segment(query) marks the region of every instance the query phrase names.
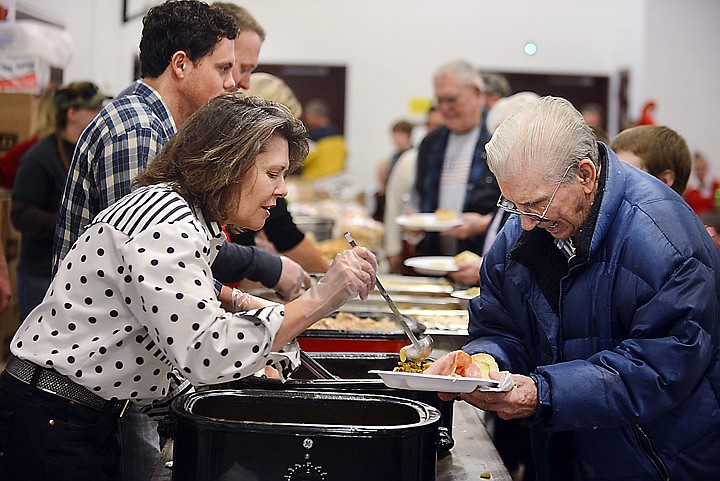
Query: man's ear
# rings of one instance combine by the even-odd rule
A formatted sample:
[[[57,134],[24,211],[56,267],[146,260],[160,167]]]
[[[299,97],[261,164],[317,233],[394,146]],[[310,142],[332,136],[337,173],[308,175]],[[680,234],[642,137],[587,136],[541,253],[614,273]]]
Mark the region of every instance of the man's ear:
[[[177,78],[183,79],[185,76],[189,67],[190,60],[184,51],[176,51],[171,58],[169,66]]]
[[[578,164],[577,176],[580,178],[580,181],[584,189],[590,192],[593,190],[597,179],[597,170],[595,166],[591,160],[587,159],[582,159]]]

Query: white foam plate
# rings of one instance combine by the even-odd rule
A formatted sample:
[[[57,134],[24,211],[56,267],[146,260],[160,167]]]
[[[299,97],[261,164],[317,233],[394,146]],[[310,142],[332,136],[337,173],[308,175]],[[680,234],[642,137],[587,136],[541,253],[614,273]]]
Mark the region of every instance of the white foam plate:
[[[479,294],[473,294],[470,289],[466,289],[468,290],[459,290],[453,291],[450,295],[454,298],[465,300],[470,300],[477,296]]]
[[[395,218],[397,224],[403,227],[431,232],[441,232],[462,224],[464,222],[459,218],[448,220],[439,219],[434,213],[417,213],[419,214],[402,215]]]
[[[405,266],[412,267],[418,273],[422,275],[444,275],[450,272],[456,271],[459,269],[452,256],[425,256],[423,257],[414,257],[406,259],[404,262]]]
[[[500,381],[454,376],[445,376],[403,372],[376,370],[371,370],[367,372],[379,375],[382,379],[386,386],[398,389],[409,390],[441,392],[458,393],[468,393],[478,389],[482,391],[491,391],[495,392],[506,391],[513,387],[513,383],[512,378],[509,373],[503,372],[504,378]]]

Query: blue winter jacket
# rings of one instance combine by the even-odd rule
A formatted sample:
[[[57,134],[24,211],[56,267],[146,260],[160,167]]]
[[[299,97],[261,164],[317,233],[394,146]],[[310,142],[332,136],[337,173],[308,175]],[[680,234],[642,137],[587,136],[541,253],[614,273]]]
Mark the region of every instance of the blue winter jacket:
[[[603,162],[599,193],[577,242],[577,254],[567,262],[544,229],[523,232],[519,217],[511,216],[481,266],[481,294],[470,303],[470,341],[464,348],[468,353],[487,352],[496,358],[501,368],[534,377],[541,403],[532,423],[533,448],[540,480],[568,480],[575,463],[585,480],[720,480],[720,378],[718,340],[720,255],[700,220],[678,194],[653,177],[623,163],[605,146],[599,143]]]

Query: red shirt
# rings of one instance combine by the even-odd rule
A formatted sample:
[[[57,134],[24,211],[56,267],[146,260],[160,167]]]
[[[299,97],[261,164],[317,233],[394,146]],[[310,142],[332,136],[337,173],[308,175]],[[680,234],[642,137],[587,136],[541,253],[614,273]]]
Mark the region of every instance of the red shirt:
[[[716,205],[715,195],[720,185],[719,181],[713,181],[710,189],[696,189],[688,188],[683,195],[686,201],[697,214],[700,215],[709,210],[715,209]]]

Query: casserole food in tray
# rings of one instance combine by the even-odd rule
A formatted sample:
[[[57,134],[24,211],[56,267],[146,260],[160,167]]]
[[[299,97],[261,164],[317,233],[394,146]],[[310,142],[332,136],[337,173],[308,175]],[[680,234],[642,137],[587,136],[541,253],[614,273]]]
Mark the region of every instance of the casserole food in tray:
[[[385,312],[359,312],[349,313],[345,311],[333,313],[330,320],[322,320],[298,336],[298,341],[302,349],[309,352],[375,352],[396,353],[409,342],[403,331],[394,321],[386,306]],[[425,330],[425,326],[410,318],[412,331],[418,336]]]

